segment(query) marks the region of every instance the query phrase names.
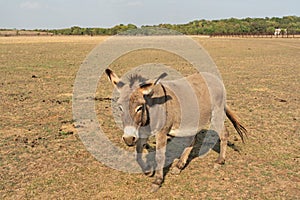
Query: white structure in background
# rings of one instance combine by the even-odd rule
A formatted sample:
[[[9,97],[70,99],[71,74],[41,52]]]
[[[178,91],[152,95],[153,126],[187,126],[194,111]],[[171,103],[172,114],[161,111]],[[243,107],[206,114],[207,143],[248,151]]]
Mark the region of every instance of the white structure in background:
[[[287,35],[287,29],[282,29],[279,28],[275,29],[274,35],[276,36],[281,35]]]

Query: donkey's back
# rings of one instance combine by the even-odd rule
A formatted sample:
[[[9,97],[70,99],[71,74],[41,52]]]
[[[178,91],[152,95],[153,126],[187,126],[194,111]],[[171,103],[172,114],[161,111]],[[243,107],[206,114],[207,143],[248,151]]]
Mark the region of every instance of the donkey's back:
[[[209,123],[212,116],[212,112],[215,107],[220,107],[225,106],[225,98],[226,96],[224,87],[222,83],[219,78],[213,75],[206,73],[199,74],[197,73],[181,79],[169,81],[162,81],[162,84],[167,87],[169,92],[172,97],[172,101],[171,106],[168,107],[168,111],[174,120],[172,129],[170,135],[175,136],[187,136],[194,135],[203,128]]]

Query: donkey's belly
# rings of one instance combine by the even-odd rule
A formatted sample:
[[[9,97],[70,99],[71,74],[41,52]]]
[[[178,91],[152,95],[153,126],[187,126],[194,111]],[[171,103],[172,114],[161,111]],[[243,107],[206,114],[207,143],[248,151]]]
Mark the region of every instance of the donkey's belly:
[[[176,137],[186,137],[193,136],[200,132],[202,130],[186,129],[181,130],[179,129],[171,129],[171,130],[168,134],[169,136]]]

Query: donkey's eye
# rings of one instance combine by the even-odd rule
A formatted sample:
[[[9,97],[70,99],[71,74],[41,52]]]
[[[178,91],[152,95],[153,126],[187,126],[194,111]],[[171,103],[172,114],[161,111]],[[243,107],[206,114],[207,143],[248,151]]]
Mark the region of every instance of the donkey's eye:
[[[142,111],[143,107],[143,105],[141,105],[136,108],[136,112],[138,112]]]
[[[120,104],[119,109],[122,113],[123,112],[123,108]]]

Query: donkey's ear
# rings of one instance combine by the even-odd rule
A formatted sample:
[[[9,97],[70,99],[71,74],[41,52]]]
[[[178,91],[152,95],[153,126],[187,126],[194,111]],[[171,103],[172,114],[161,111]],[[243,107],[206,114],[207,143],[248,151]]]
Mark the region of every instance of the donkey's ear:
[[[152,83],[147,83],[141,84],[139,90],[140,88],[140,93],[141,91],[143,95],[152,95],[154,86],[155,86],[155,84],[151,82]]]
[[[109,79],[114,86],[118,89],[122,88],[124,85],[124,84],[119,78],[112,70],[108,69],[105,70],[105,71]]]
[[[165,72],[163,73],[158,77],[154,83],[154,85],[155,85],[159,83],[161,79],[165,78],[168,74]]]
[[[140,91],[145,95],[152,95],[153,91],[153,88],[159,83],[161,79],[165,78],[167,75],[168,74],[164,72],[164,73],[159,76],[156,80],[152,82],[146,83],[140,85]]]

